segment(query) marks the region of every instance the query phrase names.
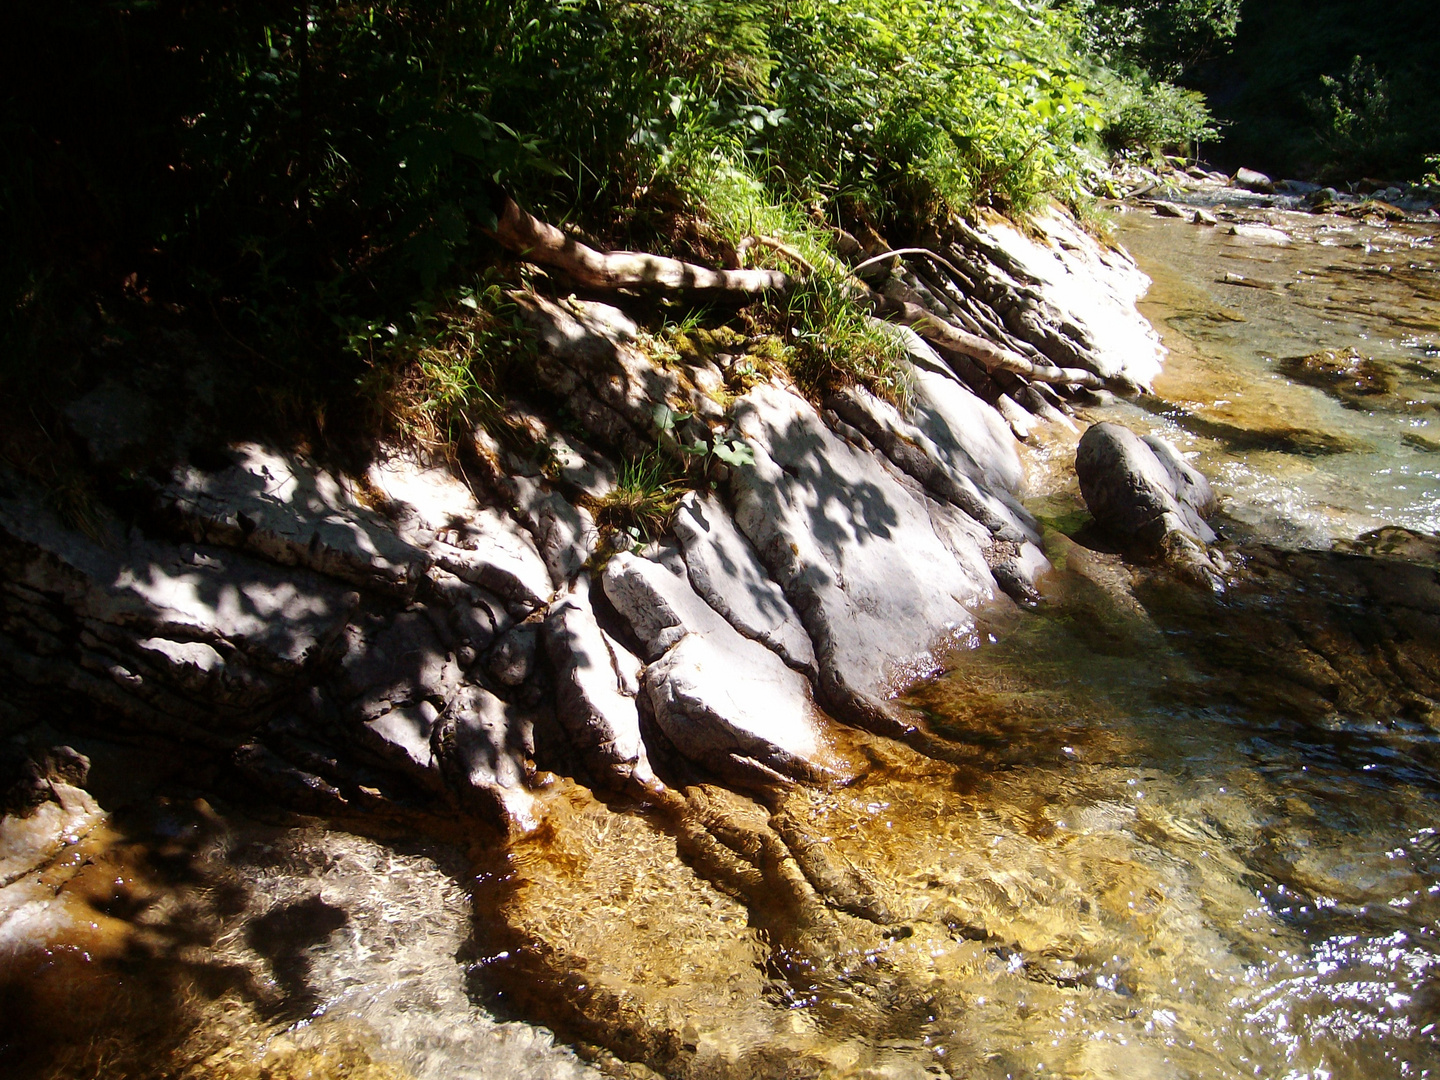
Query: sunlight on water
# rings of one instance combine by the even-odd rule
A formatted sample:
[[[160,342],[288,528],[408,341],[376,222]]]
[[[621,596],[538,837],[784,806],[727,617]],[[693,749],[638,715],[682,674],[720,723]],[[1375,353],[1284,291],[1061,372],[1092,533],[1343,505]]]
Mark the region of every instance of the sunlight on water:
[[[1230,516],[1257,535],[1293,543],[1324,544],[1333,536],[1352,536],[1386,522],[1432,532],[1440,529],[1440,246],[1434,226],[1363,223],[1297,212],[1246,210],[1240,217],[1276,224],[1294,238],[1289,247],[1265,246],[1218,229],[1154,216],[1140,206],[1117,213],[1118,237],[1155,282],[1141,309],[1160,330],[1171,355],[1155,388],[1158,399],[1118,407],[1117,420],[1154,429],[1197,456],[1200,467],[1218,480]],[[1371,365],[1363,382],[1297,369],[1297,358],[1352,349]]]

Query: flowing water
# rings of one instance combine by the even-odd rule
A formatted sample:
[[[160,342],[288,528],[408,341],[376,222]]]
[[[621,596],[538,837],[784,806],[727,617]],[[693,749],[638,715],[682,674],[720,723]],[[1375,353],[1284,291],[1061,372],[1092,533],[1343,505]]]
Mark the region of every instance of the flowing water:
[[[854,733],[844,752],[865,765],[854,783],[758,800],[699,783],[689,787],[690,824],[656,809],[606,803],[566,779],[547,788],[544,827],[504,850],[411,844],[216,811],[169,780],[96,795],[116,813],[75,848],[86,856],[49,873],[74,909],[21,957],[30,1040],[74,1045],[34,1067],[69,1076],[134,1074],[137,1045],[155,1074],[202,1076],[614,1076],[761,1077],[1420,1077],[1440,1074],[1440,589],[1431,563],[1278,551],[1263,542],[1320,548],[1385,523],[1440,529],[1440,284],[1433,228],[1280,215],[1294,241],[1283,247],[1130,210],[1118,236],[1156,281],[1145,307],[1172,353],[1154,401],[1095,414],[1165,433],[1216,479],[1243,583],[1216,597],[1132,569],[1089,543],[1064,444],[1035,455],[1053,574],[1038,612],[992,612],[973,649],[909,699],[935,738],[913,747]],[[778,834],[838,882],[839,905],[808,904],[764,846]]]

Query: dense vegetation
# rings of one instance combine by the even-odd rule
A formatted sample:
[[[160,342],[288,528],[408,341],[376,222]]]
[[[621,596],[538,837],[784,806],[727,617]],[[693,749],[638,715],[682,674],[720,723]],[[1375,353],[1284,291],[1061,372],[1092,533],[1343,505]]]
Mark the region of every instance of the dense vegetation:
[[[817,222],[862,219],[902,231],[981,204],[1020,209],[1049,193],[1071,198],[1083,190],[1084,134],[1098,122],[1069,50],[1068,23],[1042,3],[896,0],[417,0],[400,3],[276,2],[194,4],[173,0],[60,0],[17,10],[12,45],[25,67],[14,72],[0,121],[8,151],[1,180],[7,356],[33,374],[36,356],[101,323],[121,338],[132,321],[168,317],[214,332],[266,366],[329,388],[352,385],[366,360],[430,319],[440,298],[486,295],[483,273],[498,257],[484,236],[503,192],[611,243],[666,249],[701,243],[681,220],[768,213],[802,232]]]
[[[1407,16],[1358,22],[1345,0],[1238,6],[1239,0],[733,0],[260,0],[199,4],[181,0],[56,0],[12,12],[11,63],[0,119],[0,295],[5,399],[33,402],[75,392],[162,332],[181,330],[225,355],[266,415],[322,426],[325,414],[375,418],[431,435],[481,403],[510,341],[502,290],[520,279],[486,233],[504,196],[600,242],[715,261],[756,230],[785,240],[821,271],[812,289],[768,320],[804,347],[793,356],[799,377],[825,380],[837,355],[883,383],[886,368],[824,271],[833,261],[830,226],[877,227],[895,244],[984,206],[1014,213],[1050,197],[1081,202],[1104,149],[1183,149],[1213,134],[1203,101],[1183,84],[1223,71],[1232,40],[1248,81],[1229,97],[1231,145],[1263,167],[1283,152],[1321,168],[1411,169],[1440,143],[1422,89],[1435,77],[1420,55],[1437,16],[1415,0]],[[1273,98],[1291,111],[1262,121],[1255,104]]]

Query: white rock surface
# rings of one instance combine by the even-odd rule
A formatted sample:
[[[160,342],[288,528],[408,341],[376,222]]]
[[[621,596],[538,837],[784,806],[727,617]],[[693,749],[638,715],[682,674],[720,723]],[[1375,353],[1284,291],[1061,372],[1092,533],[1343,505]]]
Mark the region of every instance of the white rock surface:
[[[770,579],[752,545],[737,529],[727,509],[715,498],[690,495],[683,501],[673,526],[684,550],[684,560],[690,584],[705,601],[743,635],[772,648],[786,663],[813,679],[818,677],[818,666],[810,638],[780,587]]]
[[[789,777],[812,779],[833,777],[837,771],[824,730],[824,720],[814,705],[809,681],[762,644],[743,636],[695,594],[688,581],[659,564],[622,552],[609,562],[603,579],[606,595],[653,660],[645,672],[643,686],[658,726],[685,757],[722,775],[769,783]]]
[[[589,576],[581,573],[570,591],[552,603],[545,621],[544,640],[556,680],[557,716],[581,753],[624,778],[632,777],[645,784],[654,780],[640,732],[636,698],[623,689],[621,668],[597,622],[591,605]]]
[[[1102,245],[1081,230],[1069,216],[1052,209],[1034,215],[1031,221],[1045,239],[1035,240],[1006,223],[987,223],[981,231],[1042,284],[1046,301],[1061,311],[1073,324],[1086,332],[1106,378],[1123,376],[1139,386],[1149,387],[1160,371],[1165,352],[1157,333],[1137,311],[1136,304],[1149,287],[1149,279],[1123,250]]]
[[[737,523],[797,609],[817,650],[822,702],[845,717],[893,729],[899,715],[889,701],[894,693],[939,670],[938,655],[972,630],[974,620],[967,606],[987,601],[995,595],[995,582],[986,567],[963,567],[937,535],[926,504],[906,490],[872,454],[852,446],[832,433],[808,403],[775,385],[753,389],[736,404],[737,425],[755,451],[756,464],[736,470],[733,482]]]

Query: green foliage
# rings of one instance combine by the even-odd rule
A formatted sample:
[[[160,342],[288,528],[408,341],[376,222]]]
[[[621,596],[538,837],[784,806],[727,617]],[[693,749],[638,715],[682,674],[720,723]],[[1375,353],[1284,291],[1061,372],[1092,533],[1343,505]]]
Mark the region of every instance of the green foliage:
[[[1117,78],[1106,98],[1105,125],[1101,136],[1111,150],[1189,151],[1198,141],[1216,139],[1218,133],[1202,94],[1164,82],[1152,83],[1143,80],[1135,82]]]
[[[1319,80],[1323,92],[1304,99],[1314,119],[1316,138],[1329,157],[1320,167],[1325,173],[1352,166],[1362,172],[1373,171],[1396,156],[1396,141],[1402,137],[1391,121],[1391,96],[1389,83],[1374,66],[1356,55],[1347,71],[1338,76],[1322,75]]]
[[[787,355],[812,388],[848,379],[903,397],[886,349],[844,294],[839,266],[818,223],[862,219],[902,236],[982,205],[1020,211],[1049,196],[1080,199],[1094,162],[1087,147],[1103,120],[1074,51],[1071,18],[1042,0],[371,0],[346,4],[283,0],[197,5],[175,0],[56,0],[19,10],[11,46],[23,67],[0,108],[0,134],[13,150],[0,165],[5,315],[35,342],[58,339],[34,329],[102,296],[149,320],[161,312],[237,344],[260,382],[304,383],[320,400],[387,377],[406,387],[390,420],[427,441],[468,420],[484,401],[486,340],[470,338],[456,290],[500,255],[485,235],[501,196],[509,193],[553,220],[570,220],[603,242],[630,245],[664,206],[708,220],[729,245],[758,234],[784,243],[814,271],[783,317]],[[755,248],[753,258],[796,269],[782,251]]]
[[[600,527],[628,537],[635,543],[653,540],[667,531],[680,499],[688,488],[682,476],[674,476],[674,462],[657,451],[643,457],[625,462],[622,466],[617,485],[593,504],[595,520]]]
[[[1306,176],[1338,181],[1368,176],[1393,179],[1423,175],[1425,155],[1440,147],[1440,113],[1433,105],[1440,96],[1440,68],[1434,61],[1434,42],[1440,39],[1440,6],[1429,0],[1396,0],[1381,10],[1359,0],[1253,0],[1246,6],[1232,56],[1216,74],[1216,113],[1226,125],[1226,151],[1232,160],[1278,175]]]
[[[481,425],[503,434],[502,384],[516,360],[528,358],[528,337],[516,326],[513,308],[498,282],[484,281],[448,294],[440,305],[421,304],[403,320],[409,328],[366,321],[350,326],[349,349],[366,364],[366,371],[360,380],[361,395],[379,428],[443,454],[451,454],[466,433]]]
[[[1420,182],[1432,188],[1440,188],[1440,154],[1426,155],[1424,166],[1427,169]]]
[[[1206,61],[1224,53],[1234,40],[1241,21],[1242,0],[1068,0],[1062,6],[1076,17],[1089,52],[1129,76],[1141,75],[1158,82],[1178,80]]]

